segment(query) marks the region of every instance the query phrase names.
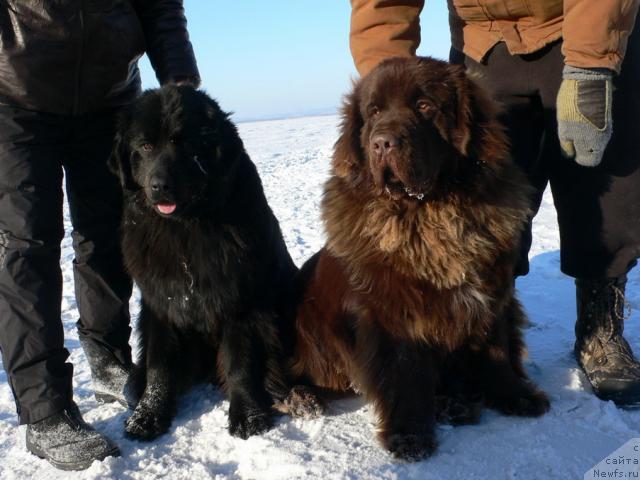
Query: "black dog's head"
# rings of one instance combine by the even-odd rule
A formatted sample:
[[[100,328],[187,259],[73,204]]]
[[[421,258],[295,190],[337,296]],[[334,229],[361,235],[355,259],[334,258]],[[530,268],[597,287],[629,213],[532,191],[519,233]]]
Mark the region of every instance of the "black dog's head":
[[[180,217],[202,207],[205,203],[209,205],[222,204],[232,182],[234,163],[244,150],[236,128],[216,102],[204,93],[189,86],[168,85],[156,90],[147,91],[121,114],[110,164],[111,169],[118,175],[126,193],[138,195],[144,205],[164,217]]]
[[[336,173],[357,183],[374,187],[378,194],[387,195],[394,199],[420,199],[435,192],[444,185],[450,185],[453,177],[459,176],[459,169],[484,162],[483,144],[504,145],[504,140],[487,139],[487,135],[501,135],[502,130],[495,121],[494,108],[480,89],[465,74],[463,68],[425,57],[393,58],[384,61],[358,82],[345,102],[341,135],[335,147],[334,162]]]

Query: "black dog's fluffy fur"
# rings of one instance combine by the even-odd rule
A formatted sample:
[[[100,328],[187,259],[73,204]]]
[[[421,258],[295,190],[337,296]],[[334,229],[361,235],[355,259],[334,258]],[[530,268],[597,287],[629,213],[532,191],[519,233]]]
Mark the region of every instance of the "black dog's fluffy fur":
[[[139,328],[141,347],[139,359],[141,397],[133,414],[126,422],[126,432],[135,438],[150,439],[168,430],[174,413],[177,395],[195,382],[209,379],[218,381],[229,398],[229,432],[243,438],[265,431],[271,425],[270,406],[284,401],[289,391],[283,368],[282,338],[288,333],[284,315],[290,283],[296,269],[286,249],[278,223],[267,203],[256,168],[246,153],[235,127],[215,101],[202,92],[186,86],[168,86],[158,90],[148,91],[122,115],[111,165],[121,179],[125,197],[125,208],[122,231],[122,247],[126,267],[141,290],[142,300]]]

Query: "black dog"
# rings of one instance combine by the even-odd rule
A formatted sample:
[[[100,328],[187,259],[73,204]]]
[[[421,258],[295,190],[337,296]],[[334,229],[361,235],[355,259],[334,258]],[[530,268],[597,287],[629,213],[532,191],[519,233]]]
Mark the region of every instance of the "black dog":
[[[143,439],[154,438],[168,429],[174,412],[177,395],[195,382],[210,379],[218,381],[229,398],[229,432],[243,438],[265,431],[271,424],[270,409],[274,402],[282,407],[289,392],[283,365],[282,340],[289,330],[284,313],[287,303],[291,279],[297,270],[286,249],[278,223],[267,203],[256,168],[246,153],[235,127],[215,101],[202,92],[186,86],[167,86],[144,94],[121,117],[111,166],[121,179],[125,197],[122,240],[125,265],[142,292],[142,307],[138,326],[141,340],[139,402],[133,414],[126,422],[126,431],[131,436]]]

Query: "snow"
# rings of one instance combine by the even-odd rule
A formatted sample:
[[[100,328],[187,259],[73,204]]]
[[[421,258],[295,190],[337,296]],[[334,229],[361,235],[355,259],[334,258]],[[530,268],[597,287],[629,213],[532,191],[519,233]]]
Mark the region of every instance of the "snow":
[[[122,456],[94,463],[88,471],[75,473],[61,472],[25,451],[25,427],[18,427],[13,400],[4,371],[0,371],[0,479],[110,479],[203,479],[207,478],[278,479],[311,478],[346,479],[558,479],[581,478],[591,467],[633,437],[640,437],[640,411],[622,410],[593,396],[571,355],[575,306],[573,281],[559,272],[559,241],[551,195],[547,192],[534,226],[534,242],[531,254],[531,273],[517,282],[519,292],[533,325],[525,331],[529,349],[528,372],[550,396],[553,405],[549,414],[539,419],[510,418],[486,409],[479,425],[452,428],[446,426],[438,427],[439,448],[432,458],[414,465],[394,461],[383,451],[374,438],[372,409],[357,398],[331,403],[326,416],[310,421],[280,417],[272,431],[245,441],[233,438],[226,431],[228,404],[213,386],[199,386],[182,399],[170,432],[149,444],[125,439],[123,423],[130,413],[117,405],[99,405],[93,397],[89,369],[81,349],[74,325],[77,315],[73,293],[71,240],[67,235],[63,243],[64,298],[63,313],[66,341],[75,368],[74,385],[75,398],[87,421],[114,440],[122,449]],[[239,129],[251,158],[258,165],[270,204],[279,218],[291,255],[299,265],[324,244],[318,209],[320,196],[337,133],[337,116],[323,116],[239,124]],[[637,324],[640,295],[640,277],[636,272],[630,276],[628,301],[633,309],[625,331],[632,345],[640,345],[640,329]],[[132,300],[132,313],[137,313],[136,299]]]

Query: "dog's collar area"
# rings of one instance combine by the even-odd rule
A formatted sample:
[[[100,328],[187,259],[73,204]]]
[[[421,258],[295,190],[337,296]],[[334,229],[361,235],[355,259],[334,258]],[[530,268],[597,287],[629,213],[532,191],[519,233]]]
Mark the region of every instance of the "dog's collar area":
[[[180,262],[181,268],[186,277],[188,283],[187,287],[188,289],[188,293],[183,295],[180,298],[171,296],[167,296],[167,300],[171,302],[175,300],[180,300],[182,306],[184,309],[188,305],[194,294],[194,290],[195,280],[188,263],[184,256],[180,255],[178,258]]]
[[[426,193],[413,191],[410,187],[405,186],[401,189],[403,190],[406,197],[420,201],[424,200],[425,198],[425,194]],[[384,190],[387,195],[393,198],[393,194],[389,186],[385,186]]]
[[[423,200],[425,196],[425,194],[421,192],[415,192],[409,187],[405,187],[404,190],[407,195],[411,198],[415,198],[419,200]]]

